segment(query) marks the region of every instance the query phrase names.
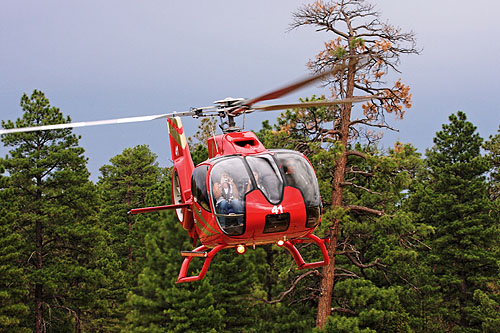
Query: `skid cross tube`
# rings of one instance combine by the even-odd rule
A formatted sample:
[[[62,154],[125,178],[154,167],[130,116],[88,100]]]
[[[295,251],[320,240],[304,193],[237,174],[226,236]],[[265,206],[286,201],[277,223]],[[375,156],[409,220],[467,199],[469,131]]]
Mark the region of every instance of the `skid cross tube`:
[[[215,247],[209,251],[205,252],[210,249],[203,245],[197,248],[190,252],[181,252],[181,255],[185,258],[182,264],[178,279],[176,283],[180,283],[196,281],[203,279],[207,272],[210,265],[212,259],[216,253],[225,248],[230,247],[224,244],[220,244]],[[205,260],[202,268],[199,274],[195,276],[187,276],[189,265],[194,257],[203,257]]]
[[[192,202],[189,202],[185,203],[175,204],[169,205],[152,207],[138,208],[132,209],[127,213],[130,215],[140,214],[143,213],[159,211],[166,210],[177,209],[182,208],[186,208],[190,207],[191,203]]]
[[[315,268],[328,265],[329,263],[329,258],[327,250],[325,244],[324,240],[312,234],[310,234],[304,237],[308,238],[312,242],[316,244],[320,247],[323,257],[323,261],[314,262],[312,263],[306,263],[298,250],[295,246],[295,243],[304,243],[304,239],[299,239],[287,241],[284,242],[284,247],[290,252],[298,266],[297,270],[298,269],[304,269]]]

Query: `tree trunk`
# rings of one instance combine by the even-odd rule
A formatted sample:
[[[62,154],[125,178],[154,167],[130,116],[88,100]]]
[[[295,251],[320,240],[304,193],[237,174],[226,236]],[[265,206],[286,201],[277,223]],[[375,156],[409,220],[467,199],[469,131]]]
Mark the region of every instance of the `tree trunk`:
[[[82,315],[80,310],[78,308],[75,312],[75,333],[80,333],[82,332],[82,328],[81,321],[80,319]]]
[[[36,284],[35,287],[35,318],[36,316],[35,331],[37,333],[42,333],[43,331],[43,311],[42,307],[43,293],[42,285],[40,284]]]
[[[43,332],[43,285],[40,283],[36,283],[35,288],[35,315],[36,321],[35,325],[36,333],[40,333]],[[36,269],[41,270],[43,266],[43,255],[42,251],[43,239],[43,231],[42,224],[40,221],[36,221],[36,252],[37,260]]]
[[[43,284],[39,283],[36,283],[35,288],[35,319],[36,317],[35,327],[36,333],[40,333],[44,331],[43,324]],[[43,227],[41,221],[37,220],[35,223],[36,251],[36,269],[40,271],[43,267]],[[42,199],[42,194],[41,190],[42,180],[41,176],[36,176],[36,188],[37,186],[36,195],[37,203],[40,207]],[[41,149],[41,145],[39,142],[37,146],[37,150],[39,153]]]
[[[333,294],[335,271],[335,254],[338,240],[339,220],[335,219],[333,225],[330,229],[330,236],[331,240],[328,249],[328,254],[330,258],[330,262],[328,266],[324,267],[322,271],[322,278],[320,286],[321,293],[318,302],[318,309],[316,323],[318,327],[322,328],[331,312],[331,306]],[[342,108],[340,118],[340,136],[341,144],[344,149],[340,157],[336,160],[332,198],[331,200],[332,206],[332,210],[342,206],[343,192],[343,188],[340,184],[344,183],[347,158],[347,145],[349,137],[349,132],[352,104],[345,104]],[[346,93],[345,99],[353,97],[354,87],[354,78],[356,62],[351,60],[348,66],[348,71]]]
[[[131,186],[129,182],[127,185],[127,197],[126,202],[127,200],[127,206],[129,210],[131,207],[131,194],[130,190]],[[128,215],[128,232],[129,238],[132,231],[133,223],[133,221],[130,215]],[[128,259],[130,264],[132,265],[133,263],[133,250],[131,246],[129,246],[128,249]]]
[[[339,220],[335,219],[334,223],[330,230],[330,236],[331,240],[327,250],[330,258],[330,262],[328,266],[324,267],[322,271],[322,278],[320,286],[321,293],[318,302],[318,309],[316,321],[316,325],[319,327],[323,327],[327,319],[331,312],[331,306],[333,293],[335,262],[335,254],[337,245],[338,237]],[[332,197],[332,207],[337,207],[341,206],[342,200],[342,187],[339,185],[344,181],[344,176],[346,156],[344,152],[339,160],[337,160],[336,168],[334,178],[334,191]]]

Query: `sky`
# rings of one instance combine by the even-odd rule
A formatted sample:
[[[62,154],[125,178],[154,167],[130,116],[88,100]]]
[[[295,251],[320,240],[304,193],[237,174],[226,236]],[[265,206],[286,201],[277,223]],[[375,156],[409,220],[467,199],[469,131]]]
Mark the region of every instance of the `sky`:
[[[0,5],[0,120],[15,120],[23,115],[19,103],[23,93],[31,94],[34,89],[43,91],[51,103],[74,121],[85,121],[185,111],[192,107],[211,106],[213,101],[229,97],[255,97],[309,74],[305,64],[318,53],[332,36],[308,27],[289,31],[292,14],[296,9],[312,0],[195,1],[135,0],[78,1],[52,0],[3,0]],[[383,21],[415,33],[421,55],[401,56],[400,73],[393,76],[410,85],[414,103],[403,120],[387,119],[400,132],[386,132],[381,144],[390,148],[396,140],[412,143],[422,153],[433,144],[432,139],[453,112],[464,111],[484,139],[497,133],[500,123],[497,96],[500,52],[498,15],[500,2],[491,0],[447,0],[431,1],[371,0],[380,12]],[[82,128],[73,131],[82,137],[79,144],[85,148],[93,181],[99,178],[99,168],[126,148],[146,143],[157,156],[161,166],[171,165],[167,130],[164,119],[153,122]],[[300,97],[328,94],[324,87],[314,86],[290,95],[276,102],[296,102]],[[259,130],[263,119],[275,120],[280,112],[247,115],[246,129]],[[183,122],[188,136],[195,133],[199,121],[184,117]],[[8,153],[6,147],[0,147],[0,157]]]

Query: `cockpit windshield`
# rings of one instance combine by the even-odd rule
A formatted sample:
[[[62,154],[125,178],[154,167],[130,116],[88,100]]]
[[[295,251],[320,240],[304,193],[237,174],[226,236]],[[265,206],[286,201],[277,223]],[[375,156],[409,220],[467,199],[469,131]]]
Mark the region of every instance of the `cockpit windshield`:
[[[292,152],[277,152],[275,156],[285,177],[286,185],[298,188],[303,194],[306,206],[320,206],[321,201],[318,184],[313,169],[306,159],[302,155]]]
[[[255,181],[255,185],[271,203],[277,203],[281,201],[283,186],[283,180],[276,164],[270,155],[262,155],[258,156],[249,156],[245,158],[251,170]]]
[[[238,235],[243,233],[244,225],[244,219],[245,197],[246,187],[251,182],[245,165],[242,158],[238,157],[233,157],[221,160],[212,169],[210,177],[210,182],[215,213],[221,227],[230,235]]]
[[[314,227],[319,223],[321,215],[321,202],[318,184],[312,167],[302,154],[291,151],[278,151],[274,154],[262,154],[243,157],[239,156],[232,156],[216,161],[210,172],[210,187],[213,210],[220,226],[228,235],[234,236],[243,234],[245,227],[245,204],[246,194],[255,190],[259,190],[271,204],[278,204],[283,200],[284,186],[290,186],[299,189],[303,196],[307,212],[307,227]]]
[[[307,218],[306,227],[315,227],[320,223],[321,217],[321,200],[318,183],[312,167],[306,159],[300,154],[293,152],[278,152],[274,155],[277,160],[285,179],[285,184],[299,189],[304,197],[307,213]]]

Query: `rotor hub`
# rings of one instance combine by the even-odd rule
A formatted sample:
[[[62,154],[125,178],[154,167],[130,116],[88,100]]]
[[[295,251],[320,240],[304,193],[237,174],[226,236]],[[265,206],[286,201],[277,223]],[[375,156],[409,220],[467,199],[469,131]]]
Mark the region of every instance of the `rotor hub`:
[[[236,98],[228,97],[222,100],[218,100],[213,102],[214,104],[218,104],[221,108],[224,108],[236,106],[241,104],[245,99],[246,98]]]

